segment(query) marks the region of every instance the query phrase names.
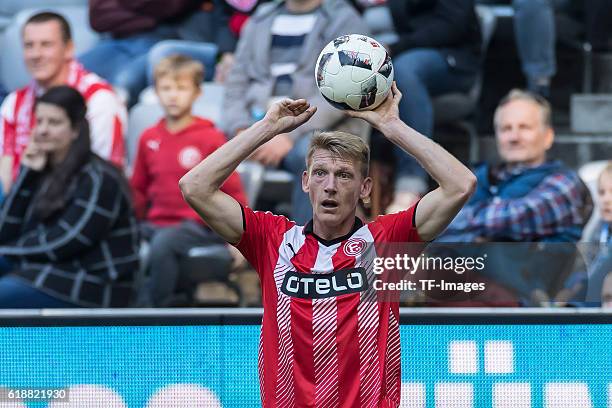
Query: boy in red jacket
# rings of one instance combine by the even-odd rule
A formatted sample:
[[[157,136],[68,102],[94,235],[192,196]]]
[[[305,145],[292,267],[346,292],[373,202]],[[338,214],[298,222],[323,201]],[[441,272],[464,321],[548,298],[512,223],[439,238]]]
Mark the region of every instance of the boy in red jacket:
[[[161,60],[155,69],[155,88],[166,117],[144,132],[140,139],[131,183],[137,215],[143,220],[143,234],[150,244],[148,268],[150,283],[145,289],[144,305],[151,302],[153,306],[167,306],[177,286],[180,274],[179,261],[192,247],[225,242],[206,226],[196,212],[191,209],[183,199],[178,183],[179,179],[202,160],[226,142],[225,136],[210,121],[193,115],[192,106],[201,93],[200,86],[204,76],[203,65],[185,56],[175,55]],[[246,200],[238,174],[234,172],[221,189],[245,206]],[[210,271],[214,274],[222,271]]]

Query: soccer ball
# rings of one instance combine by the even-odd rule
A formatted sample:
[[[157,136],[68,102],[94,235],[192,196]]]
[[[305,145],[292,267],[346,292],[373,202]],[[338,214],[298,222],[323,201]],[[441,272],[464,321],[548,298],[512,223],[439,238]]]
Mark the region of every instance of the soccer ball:
[[[368,110],[374,109],[384,101],[392,85],[394,74],[391,58],[381,44],[368,36],[357,34],[339,36],[324,47],[318,58],[315,68],[315,77],[318,88],[325,99],[337,109]]]

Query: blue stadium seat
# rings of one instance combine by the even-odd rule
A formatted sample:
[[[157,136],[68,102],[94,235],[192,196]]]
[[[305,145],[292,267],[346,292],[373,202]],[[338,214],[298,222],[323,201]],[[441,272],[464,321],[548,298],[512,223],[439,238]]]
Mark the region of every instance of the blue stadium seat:
[[[11,21],[14,16],[22,10],[26,9],[48,7],[51,2],[48,0],[2,0],[0,3],[0,31],[2,31]],[[87,6],[87,0],[54,0],[52,4],[56,7],[61,6]]]
[[[99,35],[89,27],[88,8],[86,4],[79,6],[55,6],[58,2],[54,0],[53,5],[46,7],[39,7],[23,9],[14,16],[2,34],[0,41],[1,56],[0,67],[0,82],[4,83],[8,90],[11,91],[26,85],[29,81],[30,77],[23,62],[21,29],[24,23],[35,12],[46,10],[56,12],[66,17],[70,24],[75,45],[75,56],[91,48],[98,41]],[[4,0],[0,2],[4,5]]]

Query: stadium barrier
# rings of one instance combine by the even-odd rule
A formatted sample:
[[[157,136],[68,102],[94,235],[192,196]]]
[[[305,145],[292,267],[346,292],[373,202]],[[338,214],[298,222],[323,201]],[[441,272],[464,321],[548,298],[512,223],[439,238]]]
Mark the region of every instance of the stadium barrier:
[[[128,408],[195,407],[260,407],[257,359],[262,309],[103,309],[47,310],[0,312],[0,406],[65,408],[72,407]],[[488,407],[503,408],[546,407],[612,408],[612,313],[591,309],[415,309],[401,309],[402,375],[402,407],[421,408],[437,407],[454,408]]]

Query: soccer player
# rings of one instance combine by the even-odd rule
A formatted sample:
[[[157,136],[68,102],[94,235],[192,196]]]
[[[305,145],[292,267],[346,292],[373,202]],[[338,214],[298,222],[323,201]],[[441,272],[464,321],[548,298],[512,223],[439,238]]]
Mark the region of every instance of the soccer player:
[[[310,119],[316,110],[305,100],[284,100],[271,106],[264,118],[228,142],[195,167],[180,180],[180,187],[187,201],[204,219],[207,224],[240,250],[258,273],[262,284],[264,311],[259,351],[259,370],[262,404],[266,407],[398,407],[400,400],[400,344],[397,302],[374,301],[366,287],[376,246],[388,242],[418,242],[432,240],[445,228],[475,189],[475,177],[466,167],[433,141],[411,129],[399,119],[398,108],[401,95],[394,83],[388,99],[375,110],[347,114],[366,120],[390,140],[414,156],[438,183],[439,187],[426,195],[414,206],[398,213],[381,216],[366,225],[355,216],[358,200],[369,196],[372,182],[368,176],[369,148],[360,138],[345,133],[325,132],[313,138],[307,157],[307,168],[302,177],[303,188],[309,195],[313,209],[313,220],[303,226],[268,212],[258,212],[242,206],[219,188],[238,165],[260,146],[278,134],[290,132]]]

